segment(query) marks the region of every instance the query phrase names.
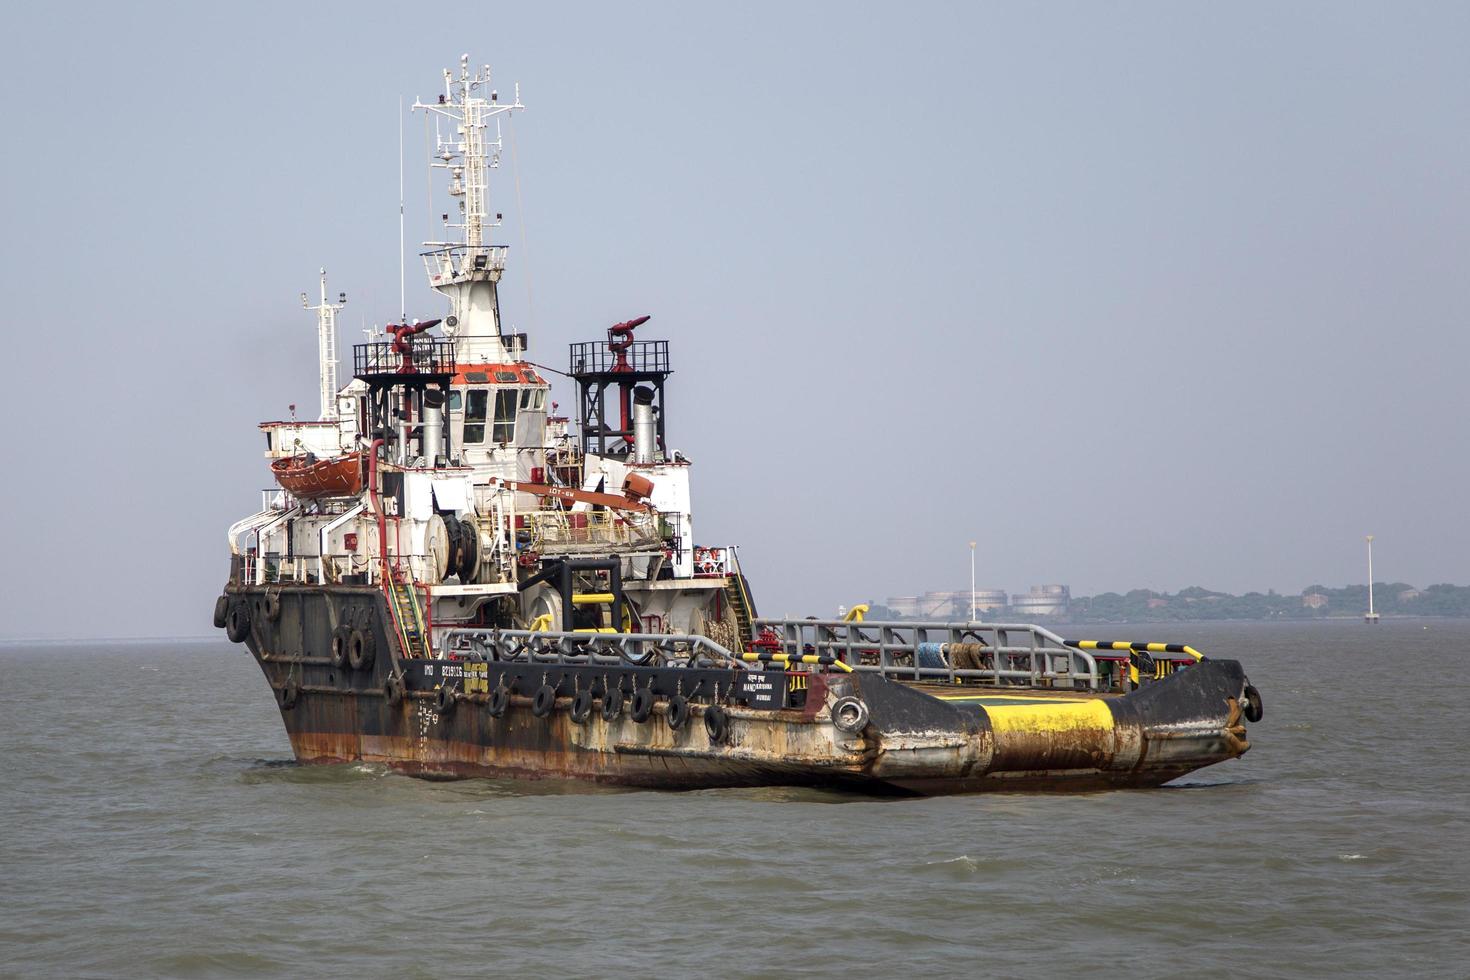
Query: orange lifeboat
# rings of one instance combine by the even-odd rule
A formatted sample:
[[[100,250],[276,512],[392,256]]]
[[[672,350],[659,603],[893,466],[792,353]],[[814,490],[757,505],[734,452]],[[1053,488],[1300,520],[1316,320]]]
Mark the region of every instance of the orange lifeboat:
[[[363,490],[362,454],[358,452],[326,459],[317,459],[308,455],[299,455],[275,460],[271,464],[273,475],[281,487],[296,497],[306,499],[326,497],[356,496]]]

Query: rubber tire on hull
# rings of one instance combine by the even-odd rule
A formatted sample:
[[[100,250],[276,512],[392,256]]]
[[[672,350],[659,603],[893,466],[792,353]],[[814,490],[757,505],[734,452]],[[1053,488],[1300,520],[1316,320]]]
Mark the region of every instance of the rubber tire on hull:
[[[867,726],[869,719],[869,711],[865,703],[855,697],[847,696],[838,699],[831,707],[830,714],[833,725],[841,731],[851,734],[857,734]]]
[[[543,684],[535,693],[532,705],[532,712],[535,717],[542,718],[550,714],[555,704],[556,698],[555,688],[548,684]]]
[[[243,642],[249,637],[251,630],[250,613],[248,604],[244,599],[237,599],[231,603],[227,616],[225,627],[227,636],[230,641],[238,643]]]
[[[711,705],[704,711],[704,724],[709,741],[713,744],[720,744],[724,742],[728,734],[728,714],[721,705]]]
[[[223,628],[225,627],[230,606],[230,601],[229,597],[225,595],[221,595],[217,599],[213,615],[213,625],[217,628]]]
[[[353,629],[350,633],[347,648],[348,662],[354,670],[365,670],[372,665],[375,655],[375,641],[372,633],[363,629]]]
[[[383,685],[383,693],[386,703],[391,706],[396,706],[404,700],[406,688],[402,675],[394,673],[385,678]]]
[[[451,684],[445,684],[438,689],[435,700],[435,707],[438,714],[445,717],[454,710],[457,701],[455,689]]]
[[[510,702],[510,690],[503,686],[498,686],[488,697],[486,705],[487,713],[493,718],[497,718],[504,714]]]
[[[1260,722],[1263,716],[1263,706],[1259,692],[1253,685],[1247,684],[1244,689],[1244,696],[1247,702],[1243,712],[1245,719],[1252,723]]]
[[[293,709],[299,701],[300,693],[300,686],[294,677],[287,679],[278,692],[278,702],[281,708],[287,710]]]
[[[273,622],[279,619],[281,612],[281,599],[279,593],[273,593],[269,592],[265,594],[264,603],[264,613],[267,620]]]
[[[593,696],[590,689],[581,689],[574,695],[570,710],[571,720],[577,724],[585,724],[590,716],[593,705]]]
[[[690,714],[690,707],[688,699],[681,695],[676,695],[668,701],[666,720],[671,730],[677,731],[683,728],[687,722]]]
[[[638,688],[633,694],[631,701],[629,715],[633,721],[640,724],[646,722],[652,714],[655,701],[654,693],[648,688]]]
[[[604,693],[602,699],[601,715],[604,721],[610,722],[616,719],[622,712],[624,698],[621,690],[617,688],[608,688]]]
[[[332,666],[340,668],[347,662],[350,633],[350,629],[344,625],[339,625],[333,632],[330,644],[329,660]]]

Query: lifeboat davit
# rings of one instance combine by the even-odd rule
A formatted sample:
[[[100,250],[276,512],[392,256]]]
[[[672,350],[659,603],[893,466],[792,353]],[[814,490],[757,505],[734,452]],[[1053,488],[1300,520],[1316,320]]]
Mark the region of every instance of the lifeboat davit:
[[[273,475],[281,487],[296,497],[307,499],[327,497],[356,496],[363,490],[362,453],[357,452],[327,459],[318,459],[309,455],[299,455],[275,460],[271,464]]]

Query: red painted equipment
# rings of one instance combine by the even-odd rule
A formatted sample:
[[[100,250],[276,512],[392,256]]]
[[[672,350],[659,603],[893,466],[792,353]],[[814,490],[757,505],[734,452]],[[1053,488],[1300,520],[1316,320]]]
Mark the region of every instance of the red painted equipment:
[[[412,360],[412,343],[410,338],[440,323],[439,318],[412,324],[388,325],[384,331],[394,336],[391,349],[401,357],[399,373],[412,373],[415,369]]]
[[[608,348],[616,357],[610,372],[617,373],[627,373],[633,370],[628,360],[627,352],[632,346],[634,329],[652,319],[650,314],[614,325],[608,331]],[[625,438],[631,441],[632,424],[631,419],[631,400],[633,388],[633,383],[620,383],[619,405],[620,409],[620,431],[627,434]]]

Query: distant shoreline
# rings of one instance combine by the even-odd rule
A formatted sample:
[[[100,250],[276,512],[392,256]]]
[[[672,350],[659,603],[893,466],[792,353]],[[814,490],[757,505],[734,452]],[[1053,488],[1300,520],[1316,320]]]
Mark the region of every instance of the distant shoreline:
[[[1172,594],[1145,589],[1080,596],[1069,596],[1065,586],[1050,587],[1062,611],[1046,614],[998,607],[981,613],[983,620],[1053,624],[1087,622],[1138,623],[1231,621],[1246,622],[1345,620],[1362,619],[1369,610],[1369,587],[1365,584],[1333,588],[1313,584],[1297,594],[1282,594],[1272,590],[1235,595],[1194,586]],[[1470,618],[1470,586],[1435,584],[1421,589],[1403,582],[1374,582],[1372,606],[1381,619],[1426,618],[1445,619]],[[965,617],[969,592],[936,593],[949,599],[932,617],[901,617],[879,602],[870,603],[869,619],[945,620]]]

